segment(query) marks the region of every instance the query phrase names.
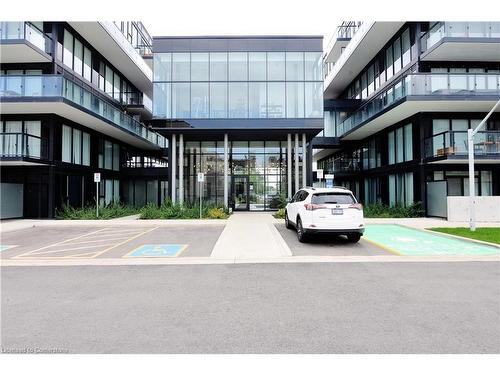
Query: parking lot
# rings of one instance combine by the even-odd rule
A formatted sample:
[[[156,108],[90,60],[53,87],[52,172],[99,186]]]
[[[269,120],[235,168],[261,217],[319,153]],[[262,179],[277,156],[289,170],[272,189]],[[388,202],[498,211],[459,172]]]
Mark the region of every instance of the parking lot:
[[[346,237],[326,234],[317,234],[308,238],[307,243],[302,243],[297,240],[296,231],[286,228],[285,225],[280,223],[275,225],[277,229],[289,247],[294,256],[366,256],[383,255],[394,256],[395,254],[362,238],[358,243],[350,243]]]
[[[53,259],[124,258],[171,257],[200,257],[209,256],[216,241],[225,225],[177,225],[172,227],[156,226],[110,226],[102,227],[92,226],[72,227],[68,226],[36,227],[2,234],[2,250],[0,254],[3,259],[24,259],[28,260]]]

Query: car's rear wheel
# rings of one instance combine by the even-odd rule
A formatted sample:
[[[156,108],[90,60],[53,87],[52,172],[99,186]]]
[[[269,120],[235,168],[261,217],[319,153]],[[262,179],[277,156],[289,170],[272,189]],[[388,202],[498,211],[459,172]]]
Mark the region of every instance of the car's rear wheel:
[[[349,241],[353,243],[357,243],[360,239],[361,238],[361,234],[359,233],[354,233],[352,234],[348,234],[347,237]]]
[[[288,214],[285,210],[285,225],[287,229],[291,229],[292,227],[291,223],[290,222],[288,216]]]
[[[300,218],[297,218],[296,228],[297,232],[297,237],[299,241],[299,242],[303,243],[306,242],[307,238],[307,237],[304,231]]]

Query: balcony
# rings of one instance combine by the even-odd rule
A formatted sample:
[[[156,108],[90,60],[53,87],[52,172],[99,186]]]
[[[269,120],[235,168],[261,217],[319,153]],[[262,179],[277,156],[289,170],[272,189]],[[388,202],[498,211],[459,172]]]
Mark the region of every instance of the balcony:
[[[71,26],[90,43],[118,69],[140,90],[150,97],[152,96],[152,78],[153,74],[151,68],[141,55],[142,52],[146,53],[148,48],[144,47],[144,51],[135,48],[114,22],[110,21],[103,21],[99,22],[70,22]]]
[[[448,74],[418,73],[405,76],[376,95],[337,126],[337,134],[346,140],[357,139],[362,139],[412,115],[419,112],[488,112],[500,95],[500,74]]]
[[[354,158],[336,158],[333,162],[333,173],[342,174],[346,174],[359,172],[361,168],[360,164],[358,159]]]
[[[467,131],[446,131],[429,137],[424,140],[424,157],[427,159],[433,159],[437,162],[445,162],[449,163],[458,162],[466,163],[468,156],[468,148]],[[490,162],[497,163],[500,158],[500,131],[480,131],[474,137],[474,154],[477,162],[480,163]]]
[[[337,61],[345,48],[351,39],[361,26],[362,22],[350,21],[344,21],[337,29],[330,41],[326,49],[327,53],[325,56],[325,62],[329,63],[333,63]]]
[[[431,26],[430,30],[421,37],[421,44],[422,60],[449,61],[500,61],[500,22],[438,22]]]
[[[0,108],[3,113],[55,113],[91,128],[142,148],[156,149],[166,147],[167,142],[164,137],[149,129],[133,118],[87,89],[74,83],[60,75],[41,75],[37,76],[0,76]]]
[[[20,133],[0,133],[0,156],[4,162],[10,159],[29,159],[48,160],[48,144],[47,139],[32,135]]]
[[[123,95],[123,103],[126,109],[129,113],[136,114],[140,115],[142,119],[152,119],[153,106],[152,101],[147,95],[141,93],[133,92],[125,92]]]
[[[29,22],[0,22],[0,63],[20,63],[43,62],[50,62],[51,58],[50,54],[51,48],[51,39],[33,24]]]

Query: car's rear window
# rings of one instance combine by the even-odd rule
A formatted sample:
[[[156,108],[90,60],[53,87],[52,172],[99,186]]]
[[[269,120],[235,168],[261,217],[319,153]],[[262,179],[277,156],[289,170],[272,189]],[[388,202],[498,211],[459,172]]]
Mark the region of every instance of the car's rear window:
[[[356,203],[352,195],[348,193],[317,193],[312,196],[311,202],[314,204],[352,204]]]

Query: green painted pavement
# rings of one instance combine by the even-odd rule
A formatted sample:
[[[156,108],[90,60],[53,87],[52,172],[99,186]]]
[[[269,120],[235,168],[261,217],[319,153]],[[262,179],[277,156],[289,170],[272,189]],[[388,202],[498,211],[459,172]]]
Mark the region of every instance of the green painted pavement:
[[[398,225],[384,224],[373,224],[366,226],[363,238],[364,238],[401,255],[431,256],[432,255],[500,255],[500,249],[495,247],[458,239],[451,238],[444,236],[410,228]]]

